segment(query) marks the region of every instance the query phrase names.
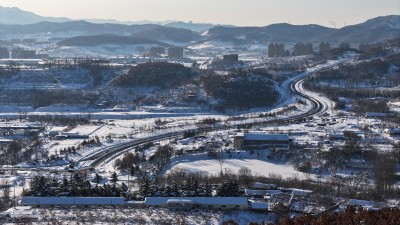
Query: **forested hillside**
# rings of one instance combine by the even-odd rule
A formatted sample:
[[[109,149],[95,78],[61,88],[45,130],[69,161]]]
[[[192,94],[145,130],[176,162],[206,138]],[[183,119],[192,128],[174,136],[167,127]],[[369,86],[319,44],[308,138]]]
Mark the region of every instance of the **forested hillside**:
[[[277,100],[278,94],[274,87],[273,81],[269,79],[267,74],[258,75],[250,71],[230,73],[229,75],[213,75],[201,78],[201,81],[207,94],[218,101],[217,107],[221,110],[229,108],[246,109],[256,107],[270,106]]]
[[[187,81],[193,78],[198,74],[189,68],[187,68],[182,65],[169,63],[159,62],[151,63],[140,64],[136,66],[131,68],[128,73],[127,73],[115,78],[112,82],[113,86],[126,87],[153,86],[163,88],[170,88],[178,86]]]

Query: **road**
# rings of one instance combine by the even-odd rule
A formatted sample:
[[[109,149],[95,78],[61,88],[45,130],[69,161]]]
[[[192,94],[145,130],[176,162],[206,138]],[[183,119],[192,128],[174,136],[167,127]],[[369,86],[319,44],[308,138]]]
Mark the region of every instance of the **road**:
[[[315,93],[305,90],[303,86],[304,80],[310,76],[314,75],[318,70],[322,69],[331,68],[348,61],[346,60],[342,60],[335,63],[326,65],[302,74],[290,81],[289,87],[294,94],[302,98],[307,100],[311,105],[308,111],[289,117],[271,120],[268,120],[252,124],[256,125],[267,124],[283,122],[294,119],[299,119],[315,115],[319,115],[323,114],[328,111],[331,105],[330,100]],[[91,157],[92,161],[88,164],[83,166],[82,169],[92,169],[97,167],[107,160],[117,157],[127,151],[129,151],[133,148],[144,144],[148,142],[156,142],[161,141],[166,139],[177,138],[182,137],[185,131],[189,130],[191,129],[176,131],[139,139],[135,140],[115,146],[111,147],[105,151],[100,152]],[[221,130],[226,129],[226,126],[223,124],[218,124],[213,127],[214,130]]]
[[[266,125],[276,123],[284,123],[290,120],[302,119],[311,116],[324,114],[329,109],[332,104],[327,98],[323,97],[316,93],[311,92],[304,89],[303,84],[305,79],[315,74],[319,70],[336,66],[349,60],[342,60],[335,63],[316,68],[292,78],[288,83],[291,91],[294,97],[299,97],[306,100],[310,105],[309,110],[299,114],[277,119],[272,119],[251,123],[254,125]],[[128,151],[130,151],[134,148],[149,142],[158,142],[163,140],[182,137],[185,132],[192,129],[182,129],[184,130],[164,133],[116,144],[105,148],[88,156],[82,158],[77,162],[80,164],[75,171],[92,170],[100,166],[103,162],[115,158]],[[9,168],[11,167],[3,168],[0,170],[19,170],[34,169],[42,171],[55,171],[55,168],[45,167],[17,167]],[[214,125],[213,130],[222,130],[227,128],[223,123]],[[70,168],[62,170],[57,170],[57,172],[71,172]]]

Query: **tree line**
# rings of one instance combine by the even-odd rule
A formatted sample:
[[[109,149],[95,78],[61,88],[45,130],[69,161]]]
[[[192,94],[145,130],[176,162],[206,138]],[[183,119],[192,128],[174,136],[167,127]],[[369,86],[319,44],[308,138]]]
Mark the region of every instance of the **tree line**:
[[[201,183],[193,176],[188,177],[185,182],[181,183],[174,182],[170,183],[166,183],[163,185],[159,185],[156,179],[151,179],[150,176],[144,175],[140,180],[140,187],[139,191],[140,197],[206,197],[212,197],[215,190],[215,196],[226,197],[234,197],[241,196],[245,193],[239,190],[239,183],[234,179],[217,184],[212,184],[208,181]]]
[[[115,171],[111,176],[108,183],[101,184],[104,178],[97,174],[96,173],[92,180],[87,179],[87,174],[83,173],[71,173],[69,177],[65,175],[60,182],[56,177],[35,176],[31,179],[30,184],[30,188],[23,191],[23,196],[39,196],[43,197],[58,196],[71,196],[78,197],[76,196],[89,197],[127,197],[128,193],[128,188],[125,183],[119,184],[117,183],[118,177]]]

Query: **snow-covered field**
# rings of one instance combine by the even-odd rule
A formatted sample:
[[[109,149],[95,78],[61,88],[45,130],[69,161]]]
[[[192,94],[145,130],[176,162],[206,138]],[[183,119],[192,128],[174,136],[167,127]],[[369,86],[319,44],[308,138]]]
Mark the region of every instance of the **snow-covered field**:
[[[264,223],[266,224],[276,220],[276,215],[273,213],[257,213],[249,211],[212,211],[206,210],[184,211],[175,211],[166,209],[142,208],[71,208],[61,209],[57,208],[41,209],[33,209],[29,207],[18,207],[7,210],[6,213],[11,213],[13,217],[17,218],[19,216],[23,217],[38,218],[37,222],[31,224],[45,224],[54,222],[71,225],[80,224],[127,224],[131,225],[142,224],[177,224],[200,225],[215,225],[220,224],[225,221],[232,220],[241,225],[246,225],[251,222]]]
[[[272,176],[279,176],[283,178],[301,178],[299,179],[307,178],[305,174],[294,169],[293,166],[280,162],[268,160],[264,159],[267,157],[259,157],[256,155],[251,155],[247,152],[235,152],[231,154],[224,154],[224,158],[222,164],[222,173],[232,173],[237,174],[241,168],[245,167],[251,170],[253,175],[259,176],[258,175],[267,177]],[[201,173],[214,176],[220,174],[221,170],[221,160],[209,159],[204,153],[203,155],[187,156],[177,158],[172,161],[171,165],[167,168],[165,173],[167,174],[175,170],[185,171],[191,173]]]

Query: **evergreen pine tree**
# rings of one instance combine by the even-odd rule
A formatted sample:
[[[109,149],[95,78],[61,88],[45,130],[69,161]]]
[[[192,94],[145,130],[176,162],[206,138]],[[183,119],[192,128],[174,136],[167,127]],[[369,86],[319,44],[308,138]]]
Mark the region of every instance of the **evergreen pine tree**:
[[[199,191],[198,193],[199,189],[199,185],[197,180],[194,180],[194,182],[192,188],[192,196],[197,197],[199,196]]]
[[[135,171],[135,165],[131,165],[131,167],[129,171],[130,175],[130,176],[134,176],[135,174],[136,169]]]
[[[98,186],[103,178],[98,174],[96,173],[93,181],[97,184],[95,185]]]
[[[128,189],[127,185],[124,183],[122,183],[121,186],[120,190],[121,188],[121,195],[125,197],[127,197]]]
[[[212,190],[211,183],[207,182],[205,185],[205,196],[208,197],[212,197]]]
[[[145,197],[149,197],[150,189],[150,180],[148,176],[146,175],[144,175],[141,180],[140,188],[140,192],[139,190],[141,196]]]
[[[116,172],[114,172],[111,177],[111,180],[110,180],[112,184],[116,185],[114,184],[116,184],[118,180],[118,176],[117,176]]]
[[[171,189],[171,196],[174,197],[179,197],[181,196],[179,192],[179,188],[177,183],[175,182],[173,182]]]
[[[63,192],[67,192],[69,191],[68,187],[69,185],[68,180],[64,175],[61,185],[61,191]]]

